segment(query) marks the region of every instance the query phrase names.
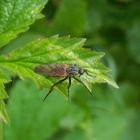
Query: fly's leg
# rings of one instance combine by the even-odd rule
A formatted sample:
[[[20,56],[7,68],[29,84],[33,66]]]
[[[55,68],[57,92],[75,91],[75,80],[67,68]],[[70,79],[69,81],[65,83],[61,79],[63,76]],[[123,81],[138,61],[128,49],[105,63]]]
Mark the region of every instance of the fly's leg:
[[[65,78],[57,82],[53,85],[51,87],[49,91],[45,97],[43,101],[45,101],[45,100],[49,95],[52,91],[55,86],[61,83],[67,79],[68,77]]]
[[[91,92],[89,90],[84,83],[75,77],[73,77],[73,78],[84,86],[89,92],[92,96],[93,96]]]
[[[69,77],[69,81],[68,90],[68,101],[69,99],[69,92],[71,84],[71,77]]]

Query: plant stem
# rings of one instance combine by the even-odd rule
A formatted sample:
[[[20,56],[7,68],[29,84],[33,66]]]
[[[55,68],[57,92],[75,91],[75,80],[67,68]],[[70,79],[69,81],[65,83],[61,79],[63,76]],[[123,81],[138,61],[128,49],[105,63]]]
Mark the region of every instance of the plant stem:
[[[3,140],[3,123],[1,119],[0,122],[0,140]]]

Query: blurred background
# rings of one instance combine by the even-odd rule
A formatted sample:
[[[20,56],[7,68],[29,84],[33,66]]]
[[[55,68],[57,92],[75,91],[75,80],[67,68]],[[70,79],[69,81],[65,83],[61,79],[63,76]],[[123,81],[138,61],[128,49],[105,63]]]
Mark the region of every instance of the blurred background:
[[[110,68],[114,79],[118,84],[120,88],[119,89],[115,89],[107,85],[93,85],[93,92],[94,96],[93,98],[88,94],[86,90],[79,85],[79,86],[72,85],[71,90],[71,101],[69,102],[61,95],[55,91],[48,97],[46,101],[42,103],[42,101],[48,90],[49,89],[38,90],[34,83],[28,80],[23,81],[19,80],[15,80],[12,84],[7,85],[7,88],[10,98],[7,104],[8,111],[11,121],[10,126],[5,126],[4,134],[5,140],[83,140],[140,140],[140,1],[138,0],[50,0],[42,12],[46,17],[35,22],[26,33],[20,35],[6,47],[5,46],[2,53],[6,53],[18,47],[21,47],[30,42],[39,38],[59,34],[60,36],[71,35],[71,37],[81,37],[88,38],[85,47],[98,51],[102,51],[106,53],[105,57],[101,61]]]

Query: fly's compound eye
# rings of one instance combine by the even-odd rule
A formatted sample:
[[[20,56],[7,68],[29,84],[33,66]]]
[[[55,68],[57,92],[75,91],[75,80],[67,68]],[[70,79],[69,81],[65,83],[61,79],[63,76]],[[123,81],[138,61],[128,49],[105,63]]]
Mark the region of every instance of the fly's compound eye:
[[[70,67],[76,67],[78,65],[74,64],[71,64]]]

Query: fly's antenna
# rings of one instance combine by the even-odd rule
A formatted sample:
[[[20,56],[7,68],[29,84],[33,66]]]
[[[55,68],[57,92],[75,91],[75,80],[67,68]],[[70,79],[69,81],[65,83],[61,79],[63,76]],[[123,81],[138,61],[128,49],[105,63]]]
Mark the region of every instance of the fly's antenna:
[[[85,72],[87,75],[94,77],[92,76],[94,75],[90,75],[86,69]]]

